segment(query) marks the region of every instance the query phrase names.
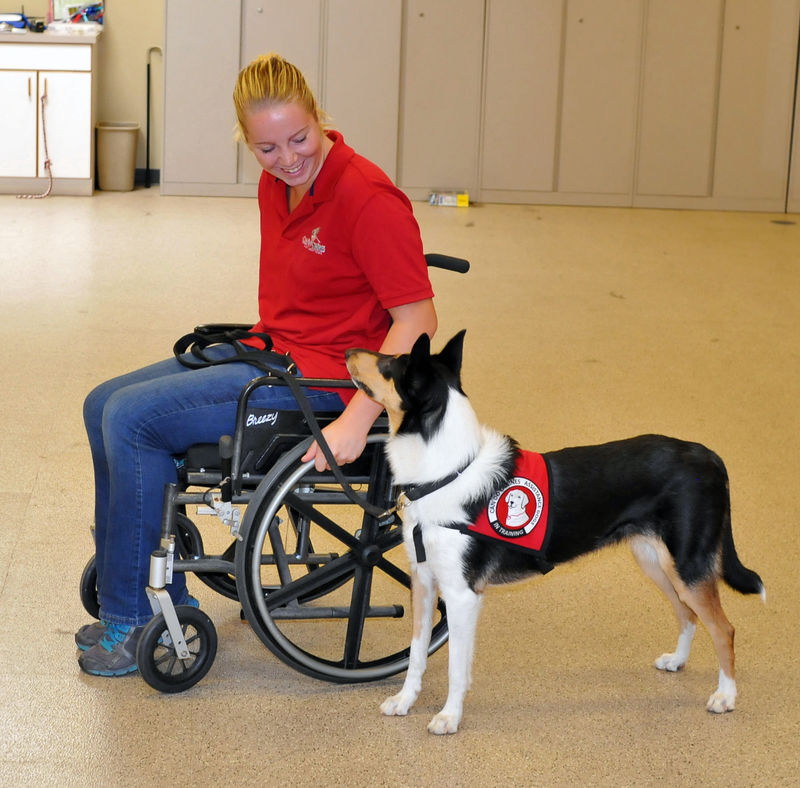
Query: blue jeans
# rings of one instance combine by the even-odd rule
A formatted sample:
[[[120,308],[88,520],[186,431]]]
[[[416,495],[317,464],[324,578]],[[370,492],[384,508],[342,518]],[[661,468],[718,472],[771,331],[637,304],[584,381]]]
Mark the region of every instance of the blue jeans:
[[[238,396],[248,381],[264,373],[241,361],[191,371],[172,358],[102,383],[89,394],[84,405],[84,419],[92,455],[95,478],[95,542],[98,577],[97,583],[101,618],[117,624],[141,626],[153,617],[145,591],[149,578],[150,553],[159,546],[164,484],[178,480],[174,458],[195,443],[216,443],[222,434],[233,434]],[[285,385],[257,388],[250,401],[254,406],[297,411],[297,404]],[[313,410],[342,411],[344,403],[336,393],[307,389]],[[169,590],[176,605],[188,600],[184,574],[176,573]],[[233,350],[221,345],[206,352],[221,355]]]

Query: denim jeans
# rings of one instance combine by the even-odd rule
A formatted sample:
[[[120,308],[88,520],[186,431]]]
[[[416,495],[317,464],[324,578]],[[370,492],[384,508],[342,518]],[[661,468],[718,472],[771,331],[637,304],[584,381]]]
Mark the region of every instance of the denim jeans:
[[[242,361],[192,370],[172,358],[102,383],[89,394],[84,405],[84,419],[92,455],[95,479],[95,544],[101,619],[119,624],[139,626],[148,622],[153,615],[144,589],[149,581],[150,553],[159,546],[164,484],[178,479],[174,458],[195,443],[216,443],[222,434],[233,434],[238,396],[247,381],[264,373]],[[249,402],[260,407],[297,410],[296,402],[285,385],[258,388]],[[336,393],[308,389],[307,393],[313,409],[336,411],[344,407]],[[184,574],[176,573],[169,590],[176,605],[188,600]],[[232,352],[231,348],[219,346],[208,351],[220,356]]]

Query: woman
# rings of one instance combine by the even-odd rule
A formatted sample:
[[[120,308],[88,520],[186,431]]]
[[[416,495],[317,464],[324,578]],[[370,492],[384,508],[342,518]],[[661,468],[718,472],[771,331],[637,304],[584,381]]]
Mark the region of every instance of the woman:
[[[299,69],[273,53],[256,59],[240,73],[234,93],[239,133],[263,168],[258,191],[261,224],[259,319],[253,330],[270,334],[276,351],[289,352],[305,377],[347,378],[343,352],[354,345],[389,353],[407,352],[421,333],[435,334],[437,321],[418,228],[409,201],[378,168],[349,148],[339,133],[323,130],[321,112]],[[163,485],[177,477],[173,458],[195,443],[212,442],[233,429],[238,394],[247,381],[261,372],[243,362],[190,370],[171,359],[101,384],[87,398],[83,411],[96,474],[95,531],[101,621],[82,627],[76,635],[81,669],[94,675],[117,676],[136,671],[135,651],[143,626],[152,616],[145,592],[151,554],[159,540]],[[336,462],[349,463],[360,455],[381,408],[360,391],[309,391],[315,410],[341,410],[341,415],[323,430]],[[259,407],[297,408],[284,387],[262,387],[252,402]],[[176,605],[189,602],[184,576],[178,573],[169,590]],[[314,443],[304,457],[323,471],[328,461]]]

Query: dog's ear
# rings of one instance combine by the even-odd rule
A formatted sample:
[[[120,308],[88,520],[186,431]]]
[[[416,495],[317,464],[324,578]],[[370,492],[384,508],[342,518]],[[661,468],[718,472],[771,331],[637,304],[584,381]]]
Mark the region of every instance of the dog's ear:
[[[416,341],[410,353],[410,357],[412,362],[418,363],[427,361],[430,357],[430,338],[427,333],[422,333]]]
[[[466,330],[463,329],[450,339],[439,355],[439,360],[447,366],[457,378],[460,378],[460,374],[463,356],[463,346]]]

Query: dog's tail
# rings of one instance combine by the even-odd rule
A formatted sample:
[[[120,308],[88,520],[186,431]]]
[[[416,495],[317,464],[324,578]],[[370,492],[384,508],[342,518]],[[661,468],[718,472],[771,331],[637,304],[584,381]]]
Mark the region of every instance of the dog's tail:
[[[764,585],[759,575],[742,564],[737,554],[733,539],[730,514],[730,508],[728,508],[722,543],[722,577],[729,586],[743,594],[759,594],[766,604],[766,593]]]

